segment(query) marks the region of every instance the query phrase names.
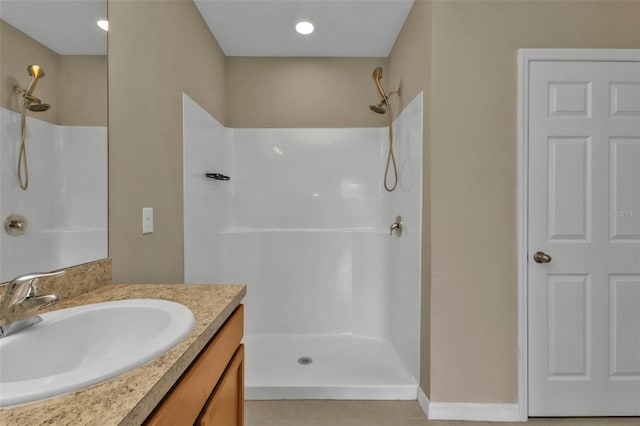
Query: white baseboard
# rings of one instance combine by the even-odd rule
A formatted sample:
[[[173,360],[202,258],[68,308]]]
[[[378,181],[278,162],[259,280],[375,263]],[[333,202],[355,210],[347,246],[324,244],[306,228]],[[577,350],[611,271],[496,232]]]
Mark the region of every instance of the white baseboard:
[[[421,387],[418,387],[417,401],[422,410],[427,418],[429,418],[429,408],[430,402],[428,398],[424,392]]]
[[[431,402],[429,405],[429,419],[446,420],[460,420],[483,421],[503,421],[516,422],[521,420],[517,404],[465,403],[453,403]]]
[[[502,421],[517,422],[522,421],[517,404],[468,403],[458,403],[436,402],[430,401],[422,389],[418,387],[418,395],[417,400],[421,408],[429,420],[451,420],[474,421]]]

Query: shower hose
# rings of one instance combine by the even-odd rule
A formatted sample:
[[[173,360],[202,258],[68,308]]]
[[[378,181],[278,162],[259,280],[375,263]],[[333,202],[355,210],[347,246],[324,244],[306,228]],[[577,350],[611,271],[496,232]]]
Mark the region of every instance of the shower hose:
[[[385,169],[384,180],[384,186],[387,191],[391,192],[395,190],[398,182],[398,178],[396,162],[393,150],[393,118],[391,106],[389,102],[386,102],[387,106],[387,112],[389,124],[388,129],[388,152]],[[394,178],[392,187],[388,185],[388,177],[390,166],[392,166]]]
[[[26,99],[25,99],[22,106],[21,111],[21,133],[19,154],[18,163],[18,177],[19,185],[22,190],[26,190],[29,184],[28,167],[26,152],[25,136],[26,132]],[[24,178],[23,175],[23,169],[24,171]]]

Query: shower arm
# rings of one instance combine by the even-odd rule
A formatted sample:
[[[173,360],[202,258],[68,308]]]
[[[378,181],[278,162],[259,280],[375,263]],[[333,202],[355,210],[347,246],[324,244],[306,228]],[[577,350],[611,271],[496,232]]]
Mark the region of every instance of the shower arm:
[[[388,99],[392,97],[390,96],[396,95],[400,96],[401,95],[401,91],[399,88],[398,90],[391,92],[387,95],[386,99],[388,100]]]
[[[31,94],[27,94],[27,93],[26,89],[24,89],[16,85],[15,87],[14,85],[14,92],[18,94],[22,94],[22,95],[25,99],[31,103],[42,103],[41,99]]]
[[[15,93],[17,94],[21,94],[26,100],[33,103],[33,102],[38,103],[42,103],[41,99],[33,95],[28,93],[27,90],[16,85],[13,88]]]
[[[381,101],[379,104],[379,106],[385,104],[389,106],[389,100],[393,95],[397,95],[400,96],[401,94],[401,89],[399,88],[398,90],[388,93],[390,94],[382,93],[381,92],[382,97]]]

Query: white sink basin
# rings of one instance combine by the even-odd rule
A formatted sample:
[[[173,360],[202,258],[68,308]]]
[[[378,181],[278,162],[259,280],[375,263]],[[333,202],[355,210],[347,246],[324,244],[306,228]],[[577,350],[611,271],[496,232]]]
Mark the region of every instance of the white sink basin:
[[[150,299],[133,299],[87,305],[50,312],[40,315],[44,321],[36,325],[0,339],[0,407],[44,399],[86,387],[116,376],[157,358],[183,339],[193,328],[195,320],[191,311],[183,305],[170,301]]]

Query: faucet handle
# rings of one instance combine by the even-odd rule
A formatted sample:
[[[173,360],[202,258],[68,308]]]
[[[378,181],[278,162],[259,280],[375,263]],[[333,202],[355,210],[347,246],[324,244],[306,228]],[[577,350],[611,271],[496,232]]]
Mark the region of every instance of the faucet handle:
[[[390,236],[392,236],[395,231],[396,236],[401,237],[404,225],[404,224],[400,215],[396,216],[395,222],[391,224],[390,229]]]
[[[63,275],[66,271],[55,271],[57,272],[39,273],[32,273],[19,276],[13,279],[8,286],[3,300],[9,298],[8,302],[19,300],[23,300],[30,297],[33,297],[36,290],[34,286],[39,278],[51,277]]]
[[[17,277],[10,282],[3,297],[0,301],[0,337],[5,336],[21,329],[37,323],[36,319],[32,318],[39,309],[49,306],[57,302],[58,298],[55,294],[43,296],[39,296],[35,294],[37,290],[35,284],[39,278],[52,277],[63,275],[66,271],[57,271],[59,272],[41,273],[31,273]]]
[[[19,276],[13,279],[10,283],[19,283],[27,281],[31,281],[40,278],[50,277],[64,275],[66,271],[62,270],[62,271],[49,272],[43,273],[31,273]]]

